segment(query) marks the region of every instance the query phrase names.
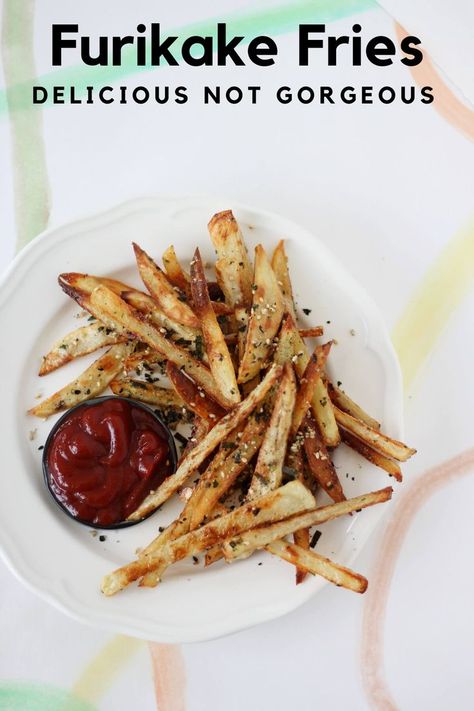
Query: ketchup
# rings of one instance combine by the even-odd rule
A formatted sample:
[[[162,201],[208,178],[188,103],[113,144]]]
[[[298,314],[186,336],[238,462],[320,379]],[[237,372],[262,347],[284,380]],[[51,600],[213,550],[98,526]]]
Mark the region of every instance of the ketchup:
[[[167,432],[151,412],[131,402],[117,398],[106,398],[95,403],[77,408],[64,418],[50,440],[47,453],[47,472],[50,488],[55,497],[73,517],[96,526],[110,526],[124,522],[150,492],[155,489],[173,472],[175,452],[171,452]]]

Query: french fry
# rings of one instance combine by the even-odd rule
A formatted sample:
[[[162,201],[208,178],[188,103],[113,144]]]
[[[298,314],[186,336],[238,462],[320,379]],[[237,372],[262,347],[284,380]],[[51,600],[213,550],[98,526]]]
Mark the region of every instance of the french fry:
[[[141,577],[159,565],[172,563],[203,551],[223,541],[231,535],[237,535],[253,527],[280,520],[286,516],[307,510],[314,506],[314,498],[301,482],[294,481],[242,506],[227,514],[210,522],[200,528],[170,542],[156,554],[146,555],[104,577],[100,588],[105,595],[112,595],[123,589],[131,582]]]
[[[225,407],[228,403],[222,396],[208,368],[182,348],[168,339],[152,324],[147,321],[145,317],[131,307],[120,297],[104,286],[99,286],[91,293],[90,302],[96,312],[102,314],[104,318],[108,319],[118,326],[123,328],[170,360],[180,367],[184,367],[186,371],[204,390]]]
[[[293,337],[294,322],[290,314],[286,314],[283,319],[280,331],[278,337],[276,349],[274,355],[274,362],[280,365],[283,365],[288,362],[292,362],[294,354]]]
[[[266,364],[270,352],[273,344],[273,339],[279,329],[283,314],[284,307],[282,295],[277,283],[275,275],[269,263],[265,252],[262,246],[258,245],[255,250],[255,264],[252,307],[247,329],[244,355],[239,365],[238,382],[243,384],[255,377]]]
[[[232,486],[239,475],[253,458],[261,445],[266,424],[264,420],[251,416],[245,427],[238,438],[236,448],[229,453],[226,449],[221,449],[209,466],[205,473],[201,477],[189,502],[189,522],[191,530],[199,526],[212,511],[218,502]]]
[[[313,418],[307,415],[304,421],[302,429],[302,440],[307,460],[310,470],[317,481],[330,497],[336,502],[342,501],[345,497],[335,467]]]
[[[199,329],[183,325],[165,314],[159,307],[156,302],[152,297],[137,290],[131,290],[129,291],[123,291],[120,295],[128,304],[143,314],[147,315],[152,323],[158,326],[174,333],[180,338],[190,342],[193,345],[201,333]]]
[[[178,461],[178,466],[182,465],[181,464],[191,451],[196,447],[198,442],[207,435],[211,427],[208,421],[195,416],[193,423],[191,433]]]
[[[113,346],[90,366],[77,378],[45,400],[29,410],[29,414],[42,418],[46,418],[56,413],[74,406],[89,399],[96,397],[102,393],[113,379],[122,371],[125,358],[129,355],[134,345],[127,343],[121,343]]]
[[[186,296],[189,302],[191,299],[190,276],[186,273],[178,259],[173,244],[164,251],[162,258],[168,280],[174,286],[180,289]]]
[[[245,427],[232,432],[216,454],[204,473],[203,473],[179,517],[144,550],[142,554],[156,553],[167,542],[190,531],[195,529],[208,518],[215,518],[214,514],[219,501],[229,489],[257,451],[261,443],[266,423],[261,419],[251,416]],[[139,585],[147,587],[153,587],[157,585],[167,565],[160,565],[154,570],[146,574]],[[236,441],[230,443],[229,438]]]
[[[389,475],[394,477],[397,481],[401,482],[403,478],[400,466],[394,461],[373,449],[347,431],[342,428],[341,433],[343,442],[360,454],[371,463],[385,470]]]
[[[79,328],[69,333],[55,343],[47,355],[43,357],[39,373],[41,377],[59,368],[72,360],[95,351],[103,347],[113,345],[124,341],[127,337],[118,334],[113,330],[108,328],[100,322],[95,322]]]
[[[299,547],[307,551],[309,550],[310,546],[310,532],[309,528],[305,528],[298,531],[295,531],[293,535],[294,543]],[[297,565],[296,570],[296,585],[301,584],[305,580],[307,572],[307,568]]]
[[[159,387],[151,383],[139,380],[126,378],[111,381],[110,386],[113,393],[119,396],[134,399],[150,405],[162,410],[174,410],[180,415],[180,419],[185,422],[192,420],[192,417],[186,408],[185,403],[179,395],[172,389]]]
[[[120,295],[124,291],[128,291],[133,290],[132,287],[120,281],[105,277],[101,277],[75,272],[61,273],[58,278],[59,284],[64,291],[68,293],[67,289],[73,289],[90,295],[95,288],[100,285],[105,285],[115,293]]]
[[[295,399],[296,388],[295,377],[291,366],[287,362],[284,367],[284,372],[276,393],[272,413],[269,424],[264,436],[247,496],[248,500],[261,496],[270,490],[275,489],[281,484],[282,474]]]
[[[169,379],[179,397],[183,402],[183,404],[193,412],[213,425],[225,415],[225,410],[217,403],[207,396],[205,392],[190,379],[183,371],[170,361],[168,361],[166,371]]]
[[[252,393],[214,426],[210,431],[197,445],[182,462],[175,473],[167,478],[154,493],[148,495],[135,512],[130,515],[129,520],[139,520],[159,506],[177,491],[184,483],[188,477],[220,443],[226,436],[251,414],[255,408],[265,397],[268,391],[281,375],[281,368],[273,365],[263,380]]]
[[[300,514],[291,515],[281,521],[268,525],[253,528],[239,535],[232,535],[222,546],[225,558],[229,560],[246,557],[258,549],[264,548],[269,544],[276,540],[282,539],[298,530],[319,525],[334,519],[386,501],[390,500],[393,492],[392,487],[387,487],[380,490],[365,494],[337,503],[315,508]]]
[[[145,251],[140,248],[137,244],[133,243],[136,258],[139,271],[143,282],[152,296],[159,305],[164,313],[175,321],[191,328],[199,328],[199,320],[186,302],[180,300],[178,294],[168,281],[165,275]]]
[[[334,411],[338,425],[364,442],[370,447],[380,453],[399,461],[405,461],[415,454],[416,450],[396,440],[391,438],[377,430],[370,428],[367,424],[344,412],[337,407],[334,407]]]
[[[364,422],[373,429],[380,429],[380,423],[366,412],[343,391],[340,388],[327,380],[326,384],[332,403],[345,412]]]
[[[196,249],[191,265],[191,287],[194,307],[201,326],[206,351],[211,372],[217,385],[220,389],[224,398],[230,403],[237,404],[241,398],[231,357],[223,334],[211,304],[208,292],[206,279],[199,249]]]
[[[314,394],[312,400],[312,410],[322,437],[327,447],[336,447],[340,441],[340,435],[332,405],[328,392],[321,377],[315,382],[314,389]],[[299,378],[303,377],[304,372],[309,362],[309,354],[306,346],[293,322],[292,326],[293,360],[296,372]]]
[[[281,239],[274,251],[272,258],[271,265],[274,272],[285,303],[285,310],[290,313],[296,323],[297,318],[295,309],[292,286],[288,268],[288,262],[283,239],[282,241]]]
[[[124,367],[124,376],[134,371],[140,374],[143,369],[149,372],[153,370],[153,367],[158,365],[161,366],[167,362],[165,357],[157,351],[146,348],[147,349],[137,351],[133,353],[125,360]]]
[[[301,338],[313,338],[322,336],[324,333],[324,328],[321,326],[315,326],[317,327],[303,328],[299,328],[298,331]]]
[[[235,218],[229,209],[215,214],[208,224],[209,233],[218,257],[216,264],[216,272],[218,283],[224,294],[226,303],[233,307],[240,305],[249,307],[252,300],[252,270],[242,234]]]
[[[91,302],[91,295],[93,290],[103,284],[100,278],[77,273],[65,273],[58,276],[58,282],[63,291],[79,305],[109,329],[123,336],[129,336],[127,330],[119,324],[115,322],[101,309],[96,308]],[[130,289],[126,284],[117,283],[125,289],[118,289],[118,286],[111,289],[114,293],[119,294],[124,290]]]
[[[303,570],[315,575],[319,575],[336,585],[358,593],[363,593],[367,590],[368,583],[367,579],[361,575],[345,567],[341,566],[326,558],[314,552],[295,544],[291,544],[285,541],[277,540],[269,544],[266,548],[267,551],[297,566],[298,570]]]
[[[324,370],[325,364],[331,348],[332,342],[331,341],[322,346],[317,346],[310,358],[301,379],[299,388],[297,393],[290,431],[290,438],[294,438],[300,428],[314,395],[315,385]]]

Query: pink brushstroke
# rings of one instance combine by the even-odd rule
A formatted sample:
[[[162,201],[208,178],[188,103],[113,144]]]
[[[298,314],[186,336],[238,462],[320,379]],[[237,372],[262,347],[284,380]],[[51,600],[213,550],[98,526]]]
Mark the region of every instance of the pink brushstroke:
[[[456,479],[471,473],[474,467],[474,448],[473,448],[427,471],[397,497],[397,501],[390,521],[384,533],[365,601],[363,620],[361,646],[361,671],[363,683],[370,705],[378,711],[397,711],[398,707],[391,694],[385,678],[384,667],[384,621],[390,587],[396,565],[404,539],[417,513],[431,495]]]
[[[158,711],[185,711],[186,707],[186,676],[183,655],[179,646],[154,643],[149,644],[153,673],[156,702]]]

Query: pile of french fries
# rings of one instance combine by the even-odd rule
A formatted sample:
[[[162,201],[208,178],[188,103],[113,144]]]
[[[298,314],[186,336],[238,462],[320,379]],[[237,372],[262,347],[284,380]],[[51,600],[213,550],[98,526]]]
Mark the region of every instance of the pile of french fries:
[[[333,342],[318,344],[311,353],[305,340],[323,336],[322,327],[299,329],[284,244],[279,242],[270,261],[262,244],[256,247],[252,265],[241,231],[231,211],[214,214],[208,226],[217,257],[214,267],[216,281],[209,280],[198,248],[186,272],[171,245],[163,255],[163,270],[137,244],[133,245],[139,274],[147,291],[140,291],[113,279],[77,273],[60,274],[59,286],[89,314],[89,323],[62,338],[43,359],[39,375],[44,375],[81,356],[108,346],[108,350],[73,381],[29,411],[42,419],[96,396],[110,387],[113,393],[153,405],[170,426],[191,422],[192,430],[175,472],[144,499],[129,519],[137,522],[179,492],[186,502],[180,516],[138,553],[136,560],[103,577],[101,591],[111,596],[135,581],[146,587],[156,586],[171,563],[204,552],[206,565],[245,558],[262,548],[295,566],[297,584],[310,572],[355,592],[365,592],[366,578],[316,553],[311,547],[311,527],[391,499],[392,487],[346,499],[331,454],[342,442],[399,481],[403,480],[398,462],[407,460],[416,451],[382,433],[379,424],[330,379],[326,368]],[[315,496],[321,489],[333,503],[317,506]],[[169,386],[160,384],[164,375]]]

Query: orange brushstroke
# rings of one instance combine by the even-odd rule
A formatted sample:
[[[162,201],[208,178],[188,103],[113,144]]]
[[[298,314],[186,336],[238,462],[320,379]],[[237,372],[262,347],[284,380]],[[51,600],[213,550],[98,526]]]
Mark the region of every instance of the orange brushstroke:
[[[470,139],[474,141],[474,110],[471,109],[458,98],[445,83],[439,74],[426,51],[423,51],[424,57],[422,62],[418,66],[410,67],[410,71],[415,81],[418,86],[432,86],[435,99],[432,105],[436,111],[454,127]],[[409,34],[400,24],[395,23],[395,27],[398,39],[401,40]]]
[[[409,487],[399,494],[391,519],[384,533],[382,541],[370,580],[370,584],[365,601],[362,628],[361,653],[361,670],[363,683],[370,705],[379,711],[397,711],[397,706],[392,697],[385,679],[383,647],[384,631],[384,620],[391,581],[403,542],[417,513],[431,495],[454,480],[473,472],[474,466],[474,448],[473,448],[429,470],[422,475]]]
[[[184,661],[180,647],[176,645],[170,645],[154,643],[149,643],[152,664],[156,702],[158,711],[185,711],[186,705],[185,697],[186,685],[186,678]]]

